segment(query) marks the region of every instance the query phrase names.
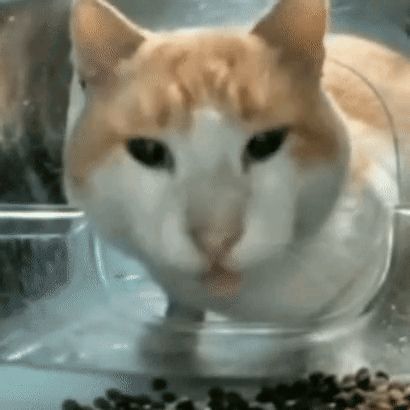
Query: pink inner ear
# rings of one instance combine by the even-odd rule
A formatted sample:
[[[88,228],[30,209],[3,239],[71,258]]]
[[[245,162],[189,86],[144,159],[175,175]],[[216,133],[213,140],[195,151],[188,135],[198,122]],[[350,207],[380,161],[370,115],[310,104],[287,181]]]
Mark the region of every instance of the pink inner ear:
[[[76,54],[77,62],[82,75],[88,80],[95,76],[99,76],[112,74],[119,61],[130,57],[145,39],[136,26],[118,11],[107,3],[101,0],[77,0],[74,5],[71,20],[71,32]]]

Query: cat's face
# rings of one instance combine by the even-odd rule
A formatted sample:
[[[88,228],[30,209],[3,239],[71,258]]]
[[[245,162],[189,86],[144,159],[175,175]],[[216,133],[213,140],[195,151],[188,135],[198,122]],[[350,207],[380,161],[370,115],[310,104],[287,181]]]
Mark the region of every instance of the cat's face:
[[[347,155],[343,128],[320,87],[320,75],[324,54],[322,42],[326,24],[326,3],[319,0],[284,0],[250,32],[224,30],[154,34],[139,29],[110,7],[98,0],[79,0],[73,5],[72,34],[78,75],[85,84],[85,104],[69,133],[66,149],[66,185],[69,198],[85,211],[98,228],[114,242],[140,257],[155,270],[173,276],[176,282],[188,277],[208,284],[216,294],[235,292],[243,275],[264,264],[290,244],[320,227],[333,205],[343,179]]]

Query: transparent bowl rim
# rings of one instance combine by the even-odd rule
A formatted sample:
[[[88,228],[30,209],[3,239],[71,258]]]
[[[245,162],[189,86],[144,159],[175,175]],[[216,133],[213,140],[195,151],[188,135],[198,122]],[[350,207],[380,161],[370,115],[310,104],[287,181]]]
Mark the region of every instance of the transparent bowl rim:
[[[77,208],[66,204],[35,204],[30,203],[26,204],[22,203],[0,203],[0,211],[4,216],[8,213],[12,214],[16,212],[20,212],[25,213],[30,212],[34,214],[39,213],[52,212],[53,215],[58,213],[67,214],[71,214],[75,217],[81,216],[85,216],[84,212]],[[393,207],[393,214],[398,213],[406,212],[406,211],[410,212],[410,202],[403,202]]]
[[[322,329],[340,331],[347,326],[350,327],[351,323],[351,317],[347,320],[330,317],[310,322],[305,326],[292,324],[288,326],[284,326],[277,323],[230,321],[228,323],[224,321],[219,322],[215,321],[205,323],[193,323],[175,322],[165,323],[165,325],[170,327],[175,331],[185,333],[189,333],[199,331],[211,334],[222,334],[224,333],[233,334],[237,333],[253,335],[280,335],[283,337],[295,337],[314,333]],[[3,218],[23,220],[48,220],[52,219],[79,220],[85,219],[85,214],[81,210],[64,204],[60,205],[40,204],[0,204],[0,220]],[[410,217],[410,203],[405,203],[395,206],[392,211],[393,217],[400,216]],[[146,320],[141,321],[141,326],[164,326],[163,318],[154,316]],[[369,308],[365,308],[361,313],[356,316],[356,322],[361,322],[369,316]],[[381,288],[374,297],[377,298]]]

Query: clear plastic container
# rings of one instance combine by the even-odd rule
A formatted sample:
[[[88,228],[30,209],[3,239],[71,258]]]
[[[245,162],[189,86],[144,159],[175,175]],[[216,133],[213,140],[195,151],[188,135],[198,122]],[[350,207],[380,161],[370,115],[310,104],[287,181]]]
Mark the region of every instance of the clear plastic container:
[[[410,282],[405,268],[408,239],[410,232],[410,208],[397,208],[392,230],[374,222],[367,238],[369,253],[361,259],[363,272],[370,267],[372,286],[362,286],[357,279],[353,285],[360,291],[349,294],[352,303],[344,308],[335,304],[331,318],[319,317],[317,322],[305,327],[273,323],[237,323],[210,316],[201,324],[186,322],[164,322],[167,303],[166,297],[150,278],[141,265],[113,250],[91,232],[81,212],[61,207],[2,207],[0,211],[0,251],[22,260],[16,281],[23,284],[2,292],[2,318],[0,322],[0,358],[1,362],[83,371],[87,370],[149,374],[169,374],[234,377],[281,376],[317,368],[340,372],[366,365],[386,368],[396,372],[406,372],[410,366],[405,360],[410,330],[410,304],[409,300]]]
[[[377,208],[358,212],[354,202],[341,204],[338,215],[352,214],[351,223],[355,230],[344,229],[337,243],[324,243],[318,254],[325,255],[318,266],[328,269],[329,276],[325,282],[316,277],[317,282],[308,297],[288,290],[284,297],[282,320],[290,310],[296,318],[307,306],[321,305],[323,312],[303,326],[295,321],[278,320],[272,323],[238,323],[210,314],[203,323],[166,321],[167,298],[152,280],[142,265],[114,250],[91,231],[81,212],[62,206],[0,206],[0,253],[7,256],[11,266],[1,266],[0,301],[0,363],[79,371],[229,378],[284,377],[315,370],[343,373],[365,366],[384,369],[397,376],[410,373],[410,276],[407,271],[410,260],[410,205],[397,207],[392,217]],[[218,0],[207,1],[175,0],[166,7],[159,7],[163,0],[117,1],[112,2],[142,24],[154,29],[201,25],[250,25],[272,4],[270,0],[255,2],[233,0],[222,2]],[[337,2],[335,13],[343,11],[343,1]],[[346,281],[333,285],[342,272]]]

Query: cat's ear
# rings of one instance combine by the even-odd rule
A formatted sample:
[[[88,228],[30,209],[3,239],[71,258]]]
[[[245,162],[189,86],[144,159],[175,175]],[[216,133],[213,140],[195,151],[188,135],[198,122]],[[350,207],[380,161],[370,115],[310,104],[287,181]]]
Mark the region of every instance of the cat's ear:
[[[113,7],[103,0],[74,0],[72,8],[70,27],[74,53],[75,65],[84,81],[95,82],[103,81],[114,74],[116,68],[121,61],[132,56],[145,39],[144,34],[129,20]]]
[[[316,72],[320,72],[321,70],[324,58],[324,46],[323,41],[326,33],[328,20],[328,9],[329,5],[327,0],[280,0],[278,4],[264,17],[260,20],[252,30],[252,34],[257,35],[273,47],[281,49],[284,57],[294,62],[309,66],[309,68]]]

